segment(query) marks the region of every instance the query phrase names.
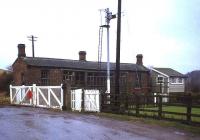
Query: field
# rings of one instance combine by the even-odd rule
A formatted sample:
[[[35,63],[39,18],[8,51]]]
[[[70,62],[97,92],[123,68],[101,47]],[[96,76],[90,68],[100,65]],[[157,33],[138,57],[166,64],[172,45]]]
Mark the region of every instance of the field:
[[[163,117],[166,118],[186,120],[187,107],[186,109],[186,107],[178,106],[163,106],[162,109],[163,113]],[[150,116],[157,116],[158,113],[156,112],[148,112],[152,110],[154,111],[158,111],[158,107],[153,107],[149,108],[142,108],[148,111],[140,111],[140,114]],[[191,111],[191,114],[200,115],[200,108],[195,108],[193,107]],[[192,117],[192,121],[199,122],[200,122],[200,117]],[[179,114],[176,114],[177,113]]]

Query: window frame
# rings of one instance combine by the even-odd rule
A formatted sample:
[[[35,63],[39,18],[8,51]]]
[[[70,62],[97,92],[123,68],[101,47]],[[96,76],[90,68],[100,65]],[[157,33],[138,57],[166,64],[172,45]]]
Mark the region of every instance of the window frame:
[[[74,74],[75,75],[73,71],[67,70],[63,70],[63,81],[68,80],[70,80],[72,83],[74,80],[74,76],[75,78]]]
[[[41,85],[47,86],[51,83],[49,81],[50,71],[49,70],[41,70]]]
[[[171,77],[170,83],[173,84],[184,84],[184,81],[183,83],[184,79],[180,77]],[[181,82],[179,81],[181,78]],[[174,78],[175,80],[176,81],[173,80]]]
[[[164,76],[160,75],[159,74],[156,78],[156,83],[159,84],[163,84],[164,82]],[[157,78],[162,78],[162,80],[163,81],[159,82],[160,80]]]

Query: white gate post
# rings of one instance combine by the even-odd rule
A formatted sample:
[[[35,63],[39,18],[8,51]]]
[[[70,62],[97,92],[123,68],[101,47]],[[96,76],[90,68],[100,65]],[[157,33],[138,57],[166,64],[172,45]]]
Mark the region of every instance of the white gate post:
[[[63,89],[62,88],[63,84],[61,84],[60,89],[61,93],[60,91],[61,95],[61,103],[60,108],[62,111],[63,105],[64,107],[63,98]]]
[[[51,105],[51,100],[50,96],[51,96],[50,88],[48,86],[47,90],[48,88],[48,101],[47,99],[48,103],[49,109]]]
[[[22,99],[25,92],[25,86],[23,85],[21,86],[20,95],[20,99],[19,103],[22,104]]]
[[[12,105],[12,85],[10,85],[10,102]]]
[[[37,96],[36,95],[36,84],[33,84],[33,106],[35,107],[37,103],[36,100]]]

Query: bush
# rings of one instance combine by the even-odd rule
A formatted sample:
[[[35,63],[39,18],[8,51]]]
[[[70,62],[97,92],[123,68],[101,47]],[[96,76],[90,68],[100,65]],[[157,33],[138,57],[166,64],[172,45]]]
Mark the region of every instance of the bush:
[[[4,72],[4,73],[0,75],[0,91],[3,91],[7,93],[8,95],[9,91],[9,86],[11,83],[13,79],[13,75],[12,72]]]

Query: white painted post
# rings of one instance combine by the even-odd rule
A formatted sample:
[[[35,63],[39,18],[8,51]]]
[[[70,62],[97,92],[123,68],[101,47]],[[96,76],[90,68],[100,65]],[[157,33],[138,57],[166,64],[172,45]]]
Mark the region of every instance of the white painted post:
[[[20,88],[20,94],[19,92],[20,96],[20,99],[19,103],[23,102],[22,101],[22,94],[24,86],[23,84]]]
[[[37,103],[36,106],[39,106],[39,91],[37,86],[36,95],[37,99]]]
[[[62,83],[60,88],[61,90],[60,94],[61,92],[61,102],[60,107],[62,111],[63,101],[63,89],[62,88],[63,84]]]
[[[156,104],[157,100],[157,97],[155,97],[157,94],[158,93],[154,93],[154,104]]]
[[[72,102],[73,98],[73,92],[72,89],[70,95],[71,93],[71,108],[73,112],[73,100]]]
[[[10,85],[10,102],[12,105],[12,85]]]
[[[35,107],[37,103],[36,100],[37,96],[36,98],[36,84],[33,84],[33,93],[32,91],[33,95],[33,106]]]
[[[51,104],[50,93],[51,95],[50,90],[50,88],[48,86],[48,105],[50,109]]]

